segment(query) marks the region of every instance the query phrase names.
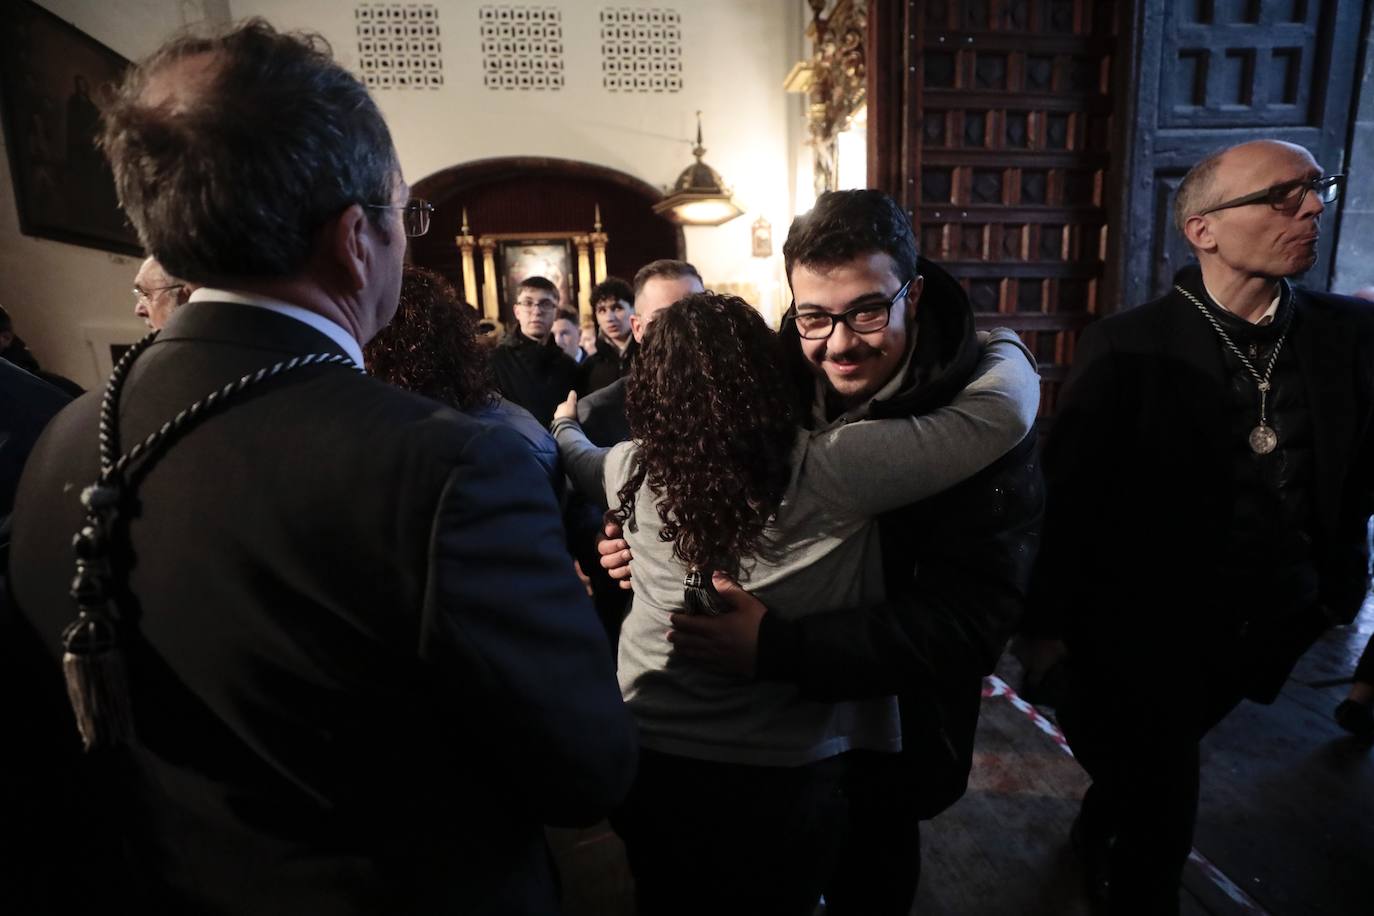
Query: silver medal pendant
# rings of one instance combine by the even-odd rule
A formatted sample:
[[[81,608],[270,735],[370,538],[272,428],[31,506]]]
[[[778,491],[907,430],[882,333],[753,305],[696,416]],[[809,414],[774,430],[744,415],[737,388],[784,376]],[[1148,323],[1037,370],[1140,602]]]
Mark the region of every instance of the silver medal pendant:
[[[1277,444],[1277,435],[1274,429],[1262,423],[1251,430],[1248,439],[1249,444],[1253,452],[1260,455],[1267,454],[1273,451]]]

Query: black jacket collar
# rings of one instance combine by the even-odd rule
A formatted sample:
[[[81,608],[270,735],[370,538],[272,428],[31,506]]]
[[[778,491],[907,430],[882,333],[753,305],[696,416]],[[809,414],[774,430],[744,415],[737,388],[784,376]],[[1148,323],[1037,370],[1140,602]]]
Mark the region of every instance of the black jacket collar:
[[[175,311],[159,335],[157,343],[177,341],[212,341],[294,354],[325,353],[347,355],[331,338],[305,323],[265,308],[231,303],[202,301],[185,305]]]

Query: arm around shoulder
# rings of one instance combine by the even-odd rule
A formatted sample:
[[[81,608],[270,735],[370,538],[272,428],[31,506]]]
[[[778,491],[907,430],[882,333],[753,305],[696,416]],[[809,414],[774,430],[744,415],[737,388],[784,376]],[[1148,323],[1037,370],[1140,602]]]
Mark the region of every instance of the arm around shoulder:
[[[989,339],[973,377],[949,405],[917,416],[850,423],[816,435],[806,457],[806,470],[821,493],[839,494],[845,507],[871,516],[926,499],[978,473],[1020,444],[1032,430],[1039,404],[1039,378],[1032,357],[1013,332],[999,330]]]

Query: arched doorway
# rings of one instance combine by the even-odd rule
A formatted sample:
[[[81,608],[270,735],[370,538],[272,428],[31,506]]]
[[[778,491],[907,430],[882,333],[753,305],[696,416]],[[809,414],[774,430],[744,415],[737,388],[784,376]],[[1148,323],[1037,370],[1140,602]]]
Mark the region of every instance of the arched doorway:
[[[478,303],[478,290],[463,290],[460,254],[454,239],[461,233],[462,213],[466,210],[471,232],[479,236],[513,233],[543,233],[590,232],[596,207],[600,208],[603,230],[609,237],[606,257],[608,274],[628,279],[644,264],[661,257],[682,258],[686,248],[681,228],[652,212],[651,206],[663,197],[660,191],[642,180],[614,169],[578,161],[540,157],[502,157],[463,163],[428,176],[412,185],[412,194],[429,200],[435,207],[430,233],[411,242],[411,261],[444,274],[470,303]],[[501,302],[501,319],[510,320],[509,303]]]

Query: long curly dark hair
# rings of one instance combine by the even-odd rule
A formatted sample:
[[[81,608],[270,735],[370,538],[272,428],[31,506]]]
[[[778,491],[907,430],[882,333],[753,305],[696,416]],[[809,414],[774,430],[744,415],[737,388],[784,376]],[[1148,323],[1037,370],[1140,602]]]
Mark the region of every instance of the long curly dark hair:
[[[404,267],[399,307],[393,320],[363,350],[369,372],[383,381],[465,410],[486,407],[496,399],[487,352],[479,343],[476,311],[460,300],[454,288],[440,275],[424,268],[409,266]]]
[[[781,345],[757,311],[739,297],[702,293],[688,296],[653,317],[626,383],[626,416],[638,451],[633,473],[618,493],[620,505],[612,514],[622,525],[632,522],[637,490],[647,482],[662,523],[661,540],[673,542],[673,555],[691,569],[737,575],[742,561],[760,554],[765,527],[777,512],[790,477],[790,456],[796,433],[790,392],[785,383]]]

